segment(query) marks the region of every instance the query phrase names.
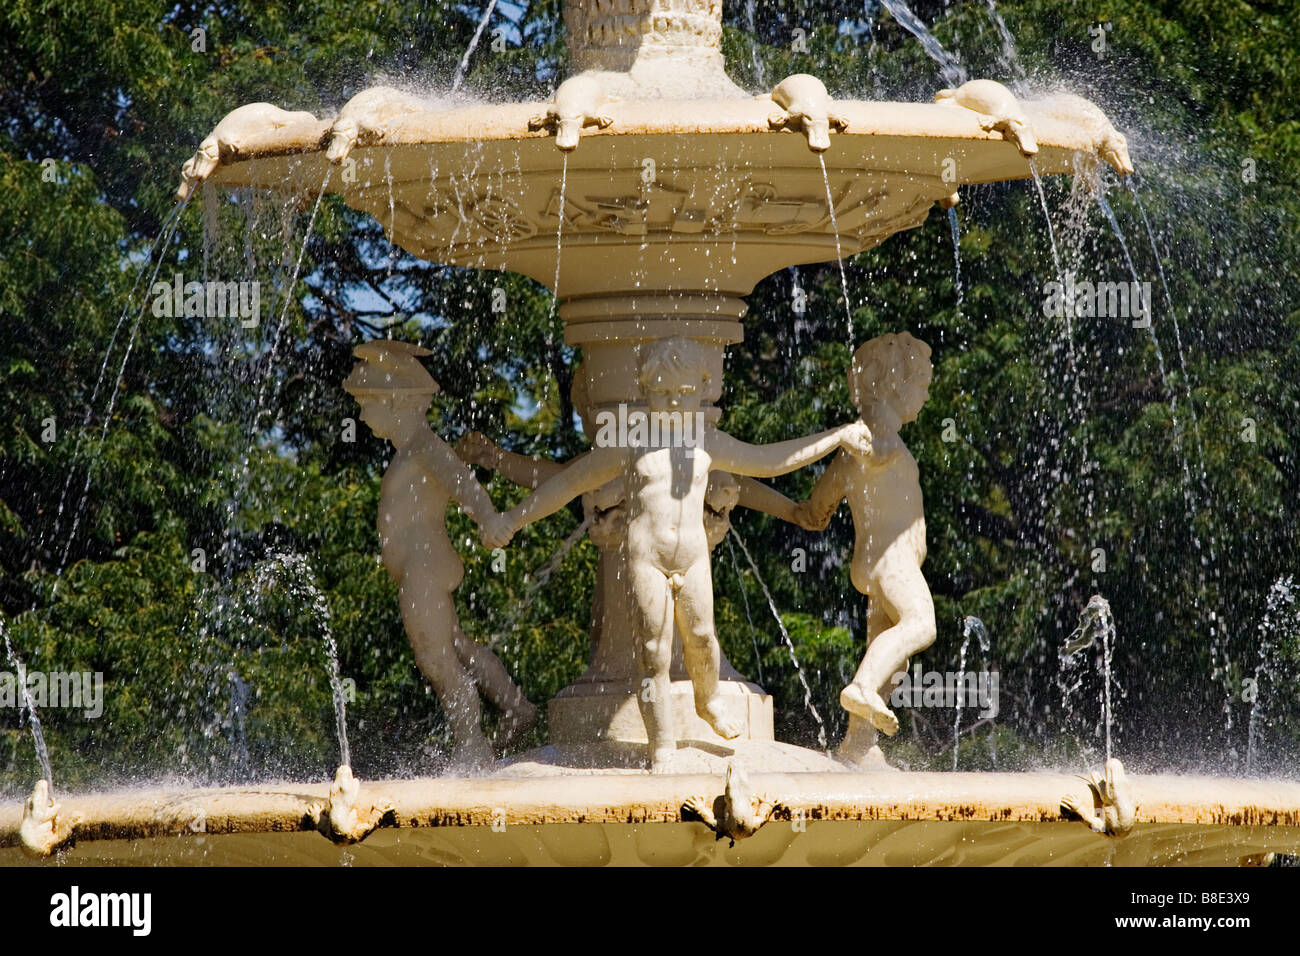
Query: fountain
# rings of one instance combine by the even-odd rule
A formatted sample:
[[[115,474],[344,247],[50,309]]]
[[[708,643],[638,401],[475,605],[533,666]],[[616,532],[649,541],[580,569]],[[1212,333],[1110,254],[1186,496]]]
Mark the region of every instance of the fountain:
[[[456,729],[455,773],[434,779],[358,781],[347,764],[346,723],[338,703],[343,762],[332,783],[102,794],[53,802],[43,780],[26,809],[0,808],[0,860],[22,847],[86,862],[336,862],[343,843],[355,862],[628,863],[1223,863],[1300,848],[1300,785],[1125,773],[1118,759],[1087,779],[1059,773],[909,773],[890,768],[877,742],[899,726],[886,701],[891,678],[935,639],[934,610],[922,573],[926,539],[915,465],[897,430],[917,416],[930,382],[929,347],[905,333],[857,343],[844,279],[851,389],[862,419],[814,437],[750,446],[718,430],[726,349],[744,337],[745,297],[761,279],[783,269],[856,255],[958,203],[962,186],[1008,180],[1040,179],[1108,163],[1123,177],[1133,171],[1124,138],[1092,103],[1070,95],[1023,101],[992,80],[968,80],[953,57],[938,58],[950,83],[930,104],[834,100],[816,77],[796,73],[755,97],[728,78],[721,53],[721,0],[568,0],[564,13],[573,72],[549,102],[446,107],[385,86],[358,93],[332,121],[258,102],[230,112],[184,166],[179,201],[203,187],[264,189],[317,204],[327,191],[378,220],[392,243],[431,263],[522,273],[553,290],[567,345],[582,350],[573,403],[596,447],[570,464],[513,458],[480,435],[451,450],[423,421],[436,385],[419,361],[425,349],[381,339],[363,344],[347,386],[372,429],[397,449],[384,483],[378,551],[401,589],[403,620],[418,659]],[[720,654],[713,634],[711,552],[728,534],[731,509],[741,504],[811,529],[823,527],[846,497],[859,535],[852,580],[870,605],[868,658],[839,699],[850,715],[848,735],[833,754],[775,740],[772,698]],[[460,580],[441,517],[448,499],[463,505],[491,548],[580,495],[600,554],[588,671],[548,703],[549,744],[494,763],[478,724],[480,691],[515,731],[532,723],[531,706],[488,649],[459,635],[454,592]],[[839,451],[809,503],[795,504],[759,481]],[[489,467],[536,491],[510,514],[498,515],[466,462]],[[665,421],[640,441],[626,435]]]

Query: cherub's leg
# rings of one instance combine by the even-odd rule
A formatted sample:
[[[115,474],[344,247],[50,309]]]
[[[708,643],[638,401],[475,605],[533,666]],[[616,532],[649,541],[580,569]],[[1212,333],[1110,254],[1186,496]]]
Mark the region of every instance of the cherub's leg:
[[[670,773],[676,750],[676,736],[672,718],[670,673],[673,631],[673,602],[667,578],[657,569],[642,562],[628,561],[629,606],[632,610],[632,630],[637,653],[638,672],[641,678],[637,693],[638,703],[648,736],[652,773]]]
[[[676,619],[682,636],[684,662],[693,685],[696,712],[724,739],[735,738],[743,732],[744,726],[723,713],[723,703],[718,691],[720,650],[714,626],[711,571],[706,557],[682,575],[673,576],[677,584]]]
[[[400,584],[400,600],[403,622],[419,668],[434,689],[451,725],[455,742],[453,761],[459,765],[484,766],[492,761],[492,751],[480,727],[481,715],[478,694],[470,675],[462,666],[456,652],[454,636],[458,629],[455,607],[450,593],[422,574],[408,573]]]
[[[898,721],[880,694],[889,684],[893,674],[906,668],[909,656],[930,646],[935,639],[936,629],[933,605],[928,587],[918,567],[912,561],[885,555],[877,569],[870,599],[893,623],[871,641],[853,682],[841,694],[841,705],[848,711],[866,719],[884,733],[892,735],[898,731]]]
[[[456,625],[454,643],[458,658],[471,675],[478,689],[501,713],[496,744],[503,749],[508,747],[535,725],[537,720],[537,709],[510,677],[505,667],[491,649],[466,637]]]

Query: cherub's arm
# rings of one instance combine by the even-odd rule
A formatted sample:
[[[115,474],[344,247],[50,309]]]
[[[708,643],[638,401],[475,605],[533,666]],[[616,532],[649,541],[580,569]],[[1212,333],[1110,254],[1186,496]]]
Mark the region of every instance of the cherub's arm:
[[[424,463],[447,489],[451,498],[479,525],[496,518],[498,513],[487,493],[477,480],[470,466],[460,459],[440,437],[430,431],[421,451]]]
[[[738,440],[715,428],[708,432],[707,449],[712,459],[712,467],[741,475],[760,477],[771,477],[793,471],[824,456],[841,445],[863,455],[870,453],[870,432],[862,422],[854,422],[811,436],[763,445],[753,445]]]
[[[535,490],[543,482],[563,470],[564,464],[533,456],[529,456],[505,450],[478,432],[470,432],[457,444],[455,449],[458,455],[467,462],[485,467],[502,475],[514,483]]]
[[[624,454],[620,448],[597,448],[574,459],[559,472],[542,483],[533,494],[509,512],[507,516],[512,526],[516,530],[556,512],[575,497],[599,487],[619,476],[624,471]]]
[[[825,530],[847,491],[846,483],[848,460],[848,452],[842,452],[831,463],[816,483],[808,500],[799,504],[796,510],[797,523],[808,530]]]
[[[784,495],[767,485],[747,476],[736,476],[740,489],[738,504],[749,509],[763,512],[793,524],[798,523],[796,517],[796,504]]]

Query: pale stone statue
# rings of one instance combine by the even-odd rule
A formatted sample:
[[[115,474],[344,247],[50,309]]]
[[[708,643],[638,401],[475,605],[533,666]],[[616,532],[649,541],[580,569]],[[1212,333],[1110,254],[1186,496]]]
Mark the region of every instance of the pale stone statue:
[[[425,417],[438,385],[416,358],[430,354],[427,349],[396,341],[371,341],[354,349],[360,361],[343,385],[361,404],[361,417],[378,437],[390,440],[396,451],[383,477],[379,510],[379,531],[383,563],[399,587],[403,623],[421,671],[435,689],[451,724],[455,741],[454,764],[464,767],[484,767],[492,761],[492,750],[480,726],[479,692],[502,712],[498,745],[505,749],[536,722],[536,708],[516,686],[492,651],[463,635],[452,596],[463,578],[463,566],[446,532],[445,509],[454,500],[486,532],[496,536],[511,533],[505,518],[499,514],[467,465],[429,428]]]
[[[591,637],[591,670],[607,675],[620,672],[618,666],[597,666],[604,653],[618,653],[615,648],[601,649],[601,639],[611,626],[627,621],[623,546],[626,532],[626,494],[621,476],[582,496],[589,536],[600,552],[596,589],[593,595]],[[776,490],[753,479],[715,470],[710,473],[704,501],[704,525],[710,552],[720,544],[730,529],[730,514],[737,505],[771,515],[797,525],[796,504]],[[523,487],[535,489],[544,481],[562,472],[567,464],[505,450],[479,432],[469,432],[454,448],[464,461],[490,469]],[[588,438],[596,434],[585,369],[577,369],[570,398]],[[723,657],[721,664],[722,677],[740,677]]]
[[[848,128],[848,121],[843,115],[830,112],[832,100],[821,80],[808,74],[795,74],[784,79],[770,94],[770,99],[783,110],[769,116],[769,127],[773,129],[798,129],[805,134],[810,149],[820,152],[830,149],[829,131],[832,127],[841,133]]]
[[[634,632],[646,691],[638,698],[649,739],[652,772],[669,772],[676,747],[669,695],[671,656],[674,620],[680,628],[686,667],[694,687],[696,712],[723,738],[735,738],[741,731],[725,713],[718,698],[719,648],[713,624],[713,600],[709,545],[704,525],[704,500],[711,469],[768,477],[792,471],[842,446],[866,455],[870,449],[870,432],[860,421],[813,436],[764,446],[748,445],[703,422],[700,396],[711,372],[701,346],[687,338],[675,337],[656,342],[648,350],[640,370],[641,385],[648,398],[649,420],[656,423],[659,441],[638,446],[600,445],[571,463],[506,516],[514,530],[557,511],[572,498],[622,476],[627,492],[627,579]],[[484,541],[489,547],[505,545],[513,533],[484,527]]]
[[[954,89],[942,89],[935,95],[934,100],[938,104],[965,108],[981,115],[980,126],[987,131],[1000,131],[1008,141],[1013,142],[1025,157],[1031,157],[1038,152],[1037,141],[1031,126],[1015,95],[1005,86],[992,80],[976,79],[968,82]]]
[[[1095,832],[1110,836],[1121,837],[1130,833],[1136,822],[1136,808],[1131,785],[1126,776],[1121,761],[1117,758],[1111,758],[1106,761],[1103,774],[1092,773],[1086,777],[1082,777],[1087,783],[1093,798],[1093,806],[1085,807],[1069,795],[1061,799],[1062,810],[1079,818]]]
[[[897,434],[902,425],[915,419],[927,398],[932,375],[929,346],[906,333],[883,335],[859,347],[849,372],[850,394],[871,434],[871,452],[864,457],[841,454],[828,467],[798,511],[802,524],[811,530],[824,529],[841,501],[847,498],[852,512],[856,538],[850,576],[855,587],[868,597],[867,650],[853,681],[841,692],[840,703],[850,715],[849,728],[836,756],[861,770],[884,765],[875,732],[897,733],[899,722],[882,697],[894,673],[906,670],[908,658],[933,644],[936,634],[935,614],[929,589],[920,569],[926,553],[924,513],[917,464]]]
[[[729,761],[726,769],[724,793],[715,799],[699,796],[689,798],[682,808],[698,816],[703,823],[714,831],[718,840],[727,838],[733,848],[736,841],[752,836],[768,821],[779,802],[768,796],[755,793],[742,763],[737,758]]]

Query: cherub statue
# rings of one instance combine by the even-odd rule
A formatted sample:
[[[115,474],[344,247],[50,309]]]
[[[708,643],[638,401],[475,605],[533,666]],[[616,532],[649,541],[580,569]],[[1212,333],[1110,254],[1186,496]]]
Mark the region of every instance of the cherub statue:
[[[860,421],[813,436],[764,446],[746,444],[701,421],[702,390],[711,375],[703,345],[679,336],[653,343],[641,365],[640,380],[659,439],[633,447],[600,444],[538,487],[534,494],[506,515],[511,527],[499,536],[484,529],[486,545],[503,546],[517,529],[557,511],[572,498],[622,476],[627,493],[626,578],[640,673],[650,684],[638,698],[650,742],[651,772],[670,772],[676,744],[669,693],[674,621],[680,627],[686,668],[693,684],[696,711],[722,738],[735,738],[743,729],[726,712],[718,692],[719,648],[713,622],[713,598],[709,545],[704,523],[704,501],[711,470],[771,477],[794,470],[842,446],[870,453],[870,433]],[[687,448],[687,422],[693,435]]]
[[[409,343],[377,340],[360,345],[353,351],[360,361],[343,385],[361,404],[361,417],[376,435],[391,442],[396,451],[383,477],[379,510],[379,531],[383,563],[398,585],[404,626],[420,669],[435,690],[451,724],[455,741],[454,765],[473,768],[491,763],[492,749],[480,728],[480,692],[502,712],[502,723],[497,743],[504,749],[536,723],[537,712],[490,649],[466,637],[460,628],[452,595],[463,578],[463,566],[446,532],[445,513],[448,501],[456,501],[486,534],[510,534],[509,522],[497,511],[469,468],[429,427],[425,418],[438,385],[417,359],[431,352]]]
[[[867,650],[853,681],[840,694],[840,704],[850,714],[848,731],[835,756],[862,770],[885,765],[877,742],[877,730],[891,736],[898,731],[898,720],[881,695],[896,672],[906,670],[908,658],[930,646],[936,637],[935,612],[928,587],[920,569],[926,554],[924,511],[917,464],[898,436],[900,426],[915,419],[928,396],[932,373],[929,346],[906,332],[875,337],[857,349],[848,375],[851,397],[871,433],[871,452],[865,457],[839,454],[822,475],[808,500],[797,507],[801,525],[811,530],[823,530],[843,499],[847,498],[852,512],[856,539],[850,574],[854,586],[868,598]]]
[[[620,627],[628,618],[623,612],[625,584],[623,545],[626,532],[626,495],[622,476],[581,497],[591,539],[600,552],[592,610],[590,670],[607,675],[621,673],[622,660],[610,661],[609,656],[621,657],[622,647],[602,646],[602,638],[610,627]],[[753,479],[716,470],[710,473],[704,503],[704,524],[710,551],[717,547],[730,529],[730,513],[738,505],[796,523],[795,503],[776,490]],[[467,462],[493,470],[518,485],[532,489],[563,471],[567,464],[505,450],[480,433],[471,431],[455,446],[457,454]],[[588,438],[596,435],[594,410],[589,399],[589,385],[585,369],[580,367],[575,374],[570,398]],[[724,658],[720,658],[722,676],[739,676]],[[678,668],[679,652],[675,645],[673,668]],[[604,655],[607,666],[597,666]]]

